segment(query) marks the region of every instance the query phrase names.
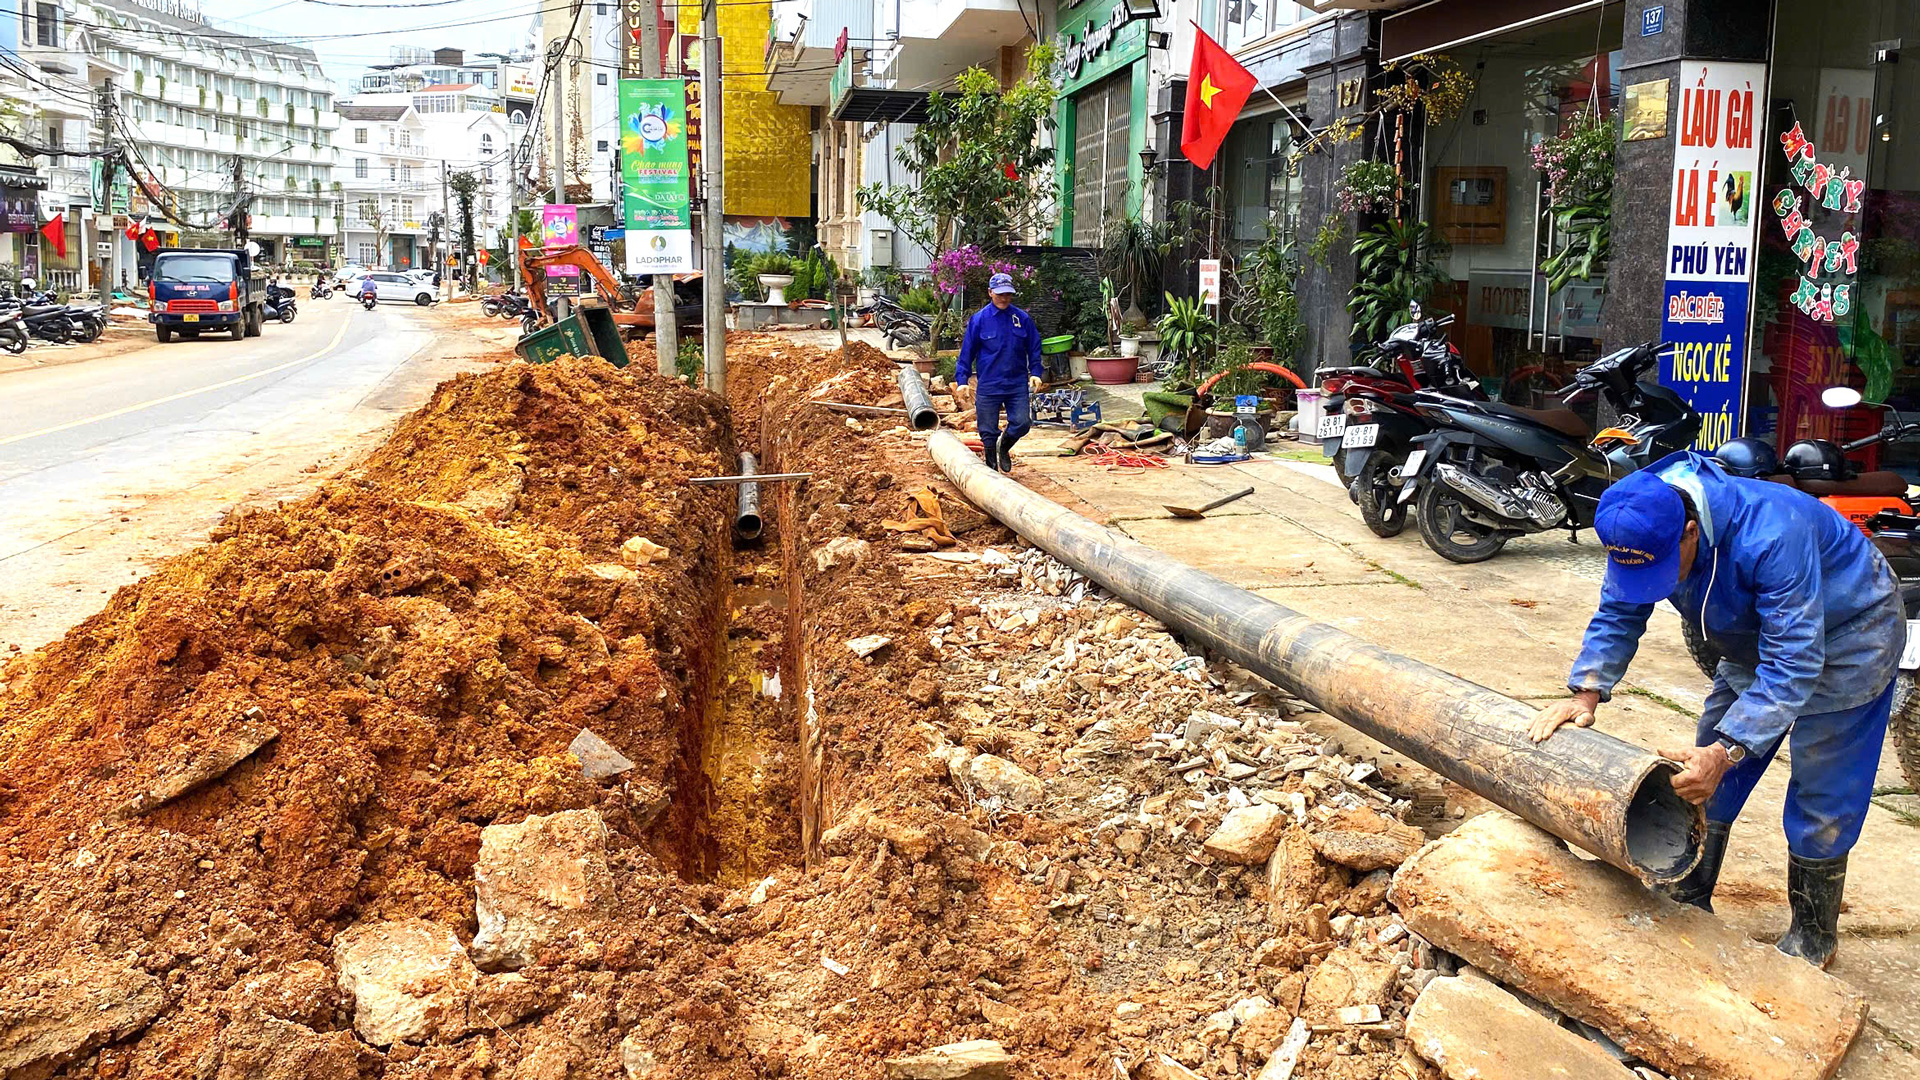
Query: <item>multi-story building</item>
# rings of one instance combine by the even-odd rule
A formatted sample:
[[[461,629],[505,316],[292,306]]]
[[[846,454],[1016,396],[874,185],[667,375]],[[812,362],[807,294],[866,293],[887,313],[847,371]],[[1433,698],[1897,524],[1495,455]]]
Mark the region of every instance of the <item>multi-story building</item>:
[[[370,145],[391,145],[404,141],[405,159],[381,164],[376,153],[368,156],[372,179],[379,180],[384,166],[390,172],[418,172],[419,186],[385,194],[415,198],[415,219],[426,224],[428,240],[438,239],[443,253],[458,245],[460,227],[457,201],[450,196],[445,180],[455,173],[471,172],[483,181],[474,208],[476,241],[490,246],[508,220],[515,193],[512,157],[516,141],[500,96],[476,82],[425,86],[409,91],[361,94],[340,104],[344,117],[353,114],[344,124],[342,170],[353,174],[345,183],[351,191],[361,180],[357,139],[366,128]],[[366,247],[380,264],[421,265],[405,230],[391,233],[395,243],[375,243],[368,229],[355,228],[349,255],[357,259]],[[347,207],[350,213],[374,192],[362,185]],[[435,214],[443,214],[441,233],[434,238],[432,224]],[[396,220],[390,212],[382,217],[387,224]]]
[[[338,107],[342,123],[342,197],[344,221],[344,261],[363,266],[402,269],[426,265],[429,215],[438,209],[440,185],[437,167],[428,166],[426,129],[412,105],[404,100],[391,104],[342,103]]]

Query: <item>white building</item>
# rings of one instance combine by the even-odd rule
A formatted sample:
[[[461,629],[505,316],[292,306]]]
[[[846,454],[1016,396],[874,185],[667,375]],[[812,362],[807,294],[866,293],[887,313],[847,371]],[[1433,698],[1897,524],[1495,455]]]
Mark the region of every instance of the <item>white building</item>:
[[[340,103],[342,153],[343,261],[363,266],[400,270],[427,265],[428,216],[438,208],[439,176],[428,168],[426,129],[409,102],[393,104]]]
[[[433,252],[420,245],[433,242],[433,216],[443,214],[439,243],[443,254],[458,246],[460,236],[459,208],[445,180],[454,174],[469,171],[483,180],[474,208],[476,241],[491,247],[515,200],[510,157],[515,141],[500,95],[475,82],[424,86],[412,91],[362,94],[342,103],[342,179],[348,189],[349,259],[357,262],[366,254],[382,265],[400,268],[429,265]],[[391,228],[375,229],[376,220],[357,213],[374,205],[382,206],[377,222]],[[383,232],[389,242],[379,242],[375,232]],[[386,201],[368,205],[369,197]]]

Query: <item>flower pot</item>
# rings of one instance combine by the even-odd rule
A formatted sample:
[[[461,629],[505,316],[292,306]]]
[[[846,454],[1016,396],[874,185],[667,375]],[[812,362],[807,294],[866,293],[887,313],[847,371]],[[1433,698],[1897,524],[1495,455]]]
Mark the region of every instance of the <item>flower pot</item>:
[[[1069,359],[1071,376],[1076,380],[1086,379],[1090,377],[1087,356],[1082,353],[1072,353]]]
[[[767,303],[777,305],[785,305],[787,301],[784,295],[784,289],[792,285],[794,281],[794,276],[790,274],[762,274],[757,276],[757,280],[762,287],[767,290]]]
[[[1138,367],[1138,357],[1120,357],[1118,358],[1086,358],[1086,364],[1089,374],[1095,383],[1106,385],[1114,385],[1130,383],[1134,380]]]
[[[1120,354],[1123,358],[1130,357],[1137,358],[1140,353],[1140,337],[1134,336],[1122,335],[1119,340],[1119,348]]]
[[[1233,410],[1208,409],[1206,415],[1206,438],[1211,439],[1231,437],[1234,429],[1238,424],[1237,412]],[[1265,433],[1272,434],[1274,411],[1270,408],[1263,407],[1255,411],[1255,418]]]

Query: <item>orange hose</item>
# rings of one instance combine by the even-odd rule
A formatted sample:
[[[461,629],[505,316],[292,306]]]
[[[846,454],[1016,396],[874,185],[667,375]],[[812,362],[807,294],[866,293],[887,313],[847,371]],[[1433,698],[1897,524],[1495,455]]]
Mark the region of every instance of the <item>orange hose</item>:
[[[1282,366],[1262,361],[1257,361],[1246,364],[1244,368],[1279,375],[1290,381],[1296,389],[1307,389],[1306,385],[1296,373]],[[1196,394],[1204,394],[1229,372],[1223,371],[1212,376],[1197,388]]]

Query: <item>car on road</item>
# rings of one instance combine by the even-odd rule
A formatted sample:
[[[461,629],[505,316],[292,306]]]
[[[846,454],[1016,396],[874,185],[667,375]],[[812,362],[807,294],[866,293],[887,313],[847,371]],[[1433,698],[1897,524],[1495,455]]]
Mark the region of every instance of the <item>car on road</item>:
[[[416,280],[403,273],[380,271],[373,271],[363,276],[374,282],[377,292],[377,299],[384,303],[411,303],[426,307],[436,301],[436,295],[429,277],[424,283]],[[353,286],[351,296],[358,296],[361,286],[357,281]]]
[[[334,287],[336,291],[346,290],[350,283],[357,283],[358,279],[369,272],[367,268],[362,266],[350,264],[340,268],[334,275]]]

